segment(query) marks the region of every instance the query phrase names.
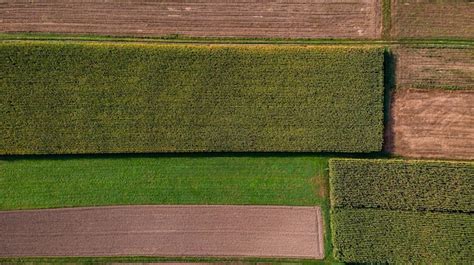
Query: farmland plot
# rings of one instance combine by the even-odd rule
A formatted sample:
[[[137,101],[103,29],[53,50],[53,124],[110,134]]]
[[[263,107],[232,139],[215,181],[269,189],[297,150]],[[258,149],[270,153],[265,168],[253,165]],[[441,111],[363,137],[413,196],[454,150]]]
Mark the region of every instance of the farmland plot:
[[[266,46],[117,44],[33,42],[2,42],[0,46],[0,70],[4,77],[0,85],[0,110],[4,115],[0,116],[0,154],[116,153],[230,151],[293,151],[376,152],[382,149],[383,131],[383,49],[372,46],[347,47],[343,46]]]
[[[333,207],[354,208],[380,208],[394,210],[423,210],[449,212],[457,212],[474,213],[474,195],[472,191],[474,187],[474,162],[459,162],[416,160],[358,159],[330,159],[330,168],[331,200]]]
[[[329,0],[304,0],[280,1],[266,0],[262,1],[252,0],[223,1],[219,0],[197,0],[185,1],[181,0],[149,1],[142,0],[136,1],[57,1],[49,0],[47,1],[4,1],[0,2],[1,32],[45,32],[68,33],[88,33],[106,35],[160,36],[177,34],[186,36],[209,37],[266,37],[303,38],[379,38],[381,33],[380,10],[380,0],[351,0],[347,1]]]
[[[255,205],[327,205],[327,158],[314,156],[259,156],[255,155],[241,156],[201,156],[193,155],[185,156],[137,155],[133,156],[117,155],[109,156],[105,155],[98,157],[77,156],[54,158],[0,158],[0,205],[0,211],[5,210],[92,206],[147,204],[184,204],[225,205],[232,204]]]
[[[392,9],[391,36],[395,38],[439,38],[437,39],[447,38],[474,39],[474,5],[472,1],[468,0],[439,0],[435,1],[431,0],[392,0]]]
[[[444,89],[474,89],[474,48],[470,47],[449,48],[417,47],[402,47],[404,46],[393,49],[396,60],[397,88],[422,88],[431,89],[435,88]]]
[[[460,91],[403,89],[395,91],[392,98],[390,118],[386,134],[385,150],[393,154],[412,157],[463,159],[474,159],[474,91],[466,90]]]
[[[0,233],[2,237],[0,244],[0,257],[61,256],[158,256],[165,257],[169,256],[262,257],[285,257],[322,259],[324,255],[322,236],[322,221],[320,207],[248,206],[124,206],[120,207],[103,207],[21,211],[0,211]]]
[[[392,211],[373,209],[352,209],[338,208],[331,213],[334,245],[334,252],[337,259],[346,262],[369,263],[425,264],[469,264],[474,258],[474,246],[472,242],[474,238],[474,216],[470,214],[438,213],[426,212]]]

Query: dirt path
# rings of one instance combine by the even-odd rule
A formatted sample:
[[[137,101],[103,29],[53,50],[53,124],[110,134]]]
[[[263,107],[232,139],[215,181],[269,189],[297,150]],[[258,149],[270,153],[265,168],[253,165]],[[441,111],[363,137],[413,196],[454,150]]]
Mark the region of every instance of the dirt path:
[[[464,159],[474,160],[474,90],[461,91],[400,89],[392,96],[391,112],[389,124],[386,130],[386,151],[399,155],[410,157]]]
[[[160,36],[173,34],[216,37],[228,36],[239,37],[282,37],[305,38],[380,38],[381,27],[380,4],[382,0],[287,0],[283,1],[265,0],[239,0],[233,1],[211,0],[171,0],[153,1],[141,0],[87,1],[55,0],[33,1],[0,1],[0,32],[44,32],[67,33],[86,33],[108,35],[131,35]]]
[[[469,0],[446,0],[442,1],[424,0],[392,0],[392,21],[391,36],[397,38],[474,38],[474,2]]]
[[[319,207],[251,206],[120,206],[116,207],[102,207],[17,211],[0,211],[0,257],[18,256],[213,256],[286,257],[322,259],[324,255],[321,211]]]

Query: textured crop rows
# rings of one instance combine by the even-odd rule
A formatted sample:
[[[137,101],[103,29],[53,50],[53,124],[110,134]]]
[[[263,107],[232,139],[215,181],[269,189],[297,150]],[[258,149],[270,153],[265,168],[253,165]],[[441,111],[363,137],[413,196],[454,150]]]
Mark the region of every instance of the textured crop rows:
[[[474,238],[474,219],[472,215],[466,214],[419,212],[407,212],[367,209],[343,209],[335,209],[331,214],[334,245],[334,252],[337,258],[346,262],[360,262],[410,264],[468,264],[474,260],[474,246],[472,242]]]
[[[365,262],[411,264],[465,264],[473,260],[474,218],[472,214],[474,208],[472,191],[474,183],[474,162],[461,162],[352,159],[330,159],[331,222],[333,234],[334,255],[341,261],[363,263]]]
[[[0,71],[3,77],[0,87],[0,154],[27,154],[149,152],[228,151],[308,151],[363,152],[380,151],[382,146],[383,114],[383,49],[375,47],[345,47],[223,46],[127,44],[58,43],[50,42],[2,42],[0,46]]]
[[[357,208],[379,208],[397,210],[411,210],[460,211],[470,213],[474,212],[474,163],[468,162],[413,161],[393,160],[348,159],[331,159],[330,164],[331,186],[331,200],[334,207]]]

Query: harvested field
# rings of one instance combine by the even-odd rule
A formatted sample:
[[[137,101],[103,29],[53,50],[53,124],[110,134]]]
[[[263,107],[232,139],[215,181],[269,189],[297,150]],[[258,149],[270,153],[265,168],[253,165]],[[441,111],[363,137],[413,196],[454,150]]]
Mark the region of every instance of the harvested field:
[[[346,1],[332,0],[312,0],[282,1],[266,0],[262,1],[252,0],[223,1],[219,0],[194,0],[188,1],[180,0],[148,1],[144,0],[134,1],[69,1],[48,0],[39,2],[0,1],[0,32],[44,32],[67,33],[88,33],[106,35],[162,36],[175,34],[202,37],[274,37],[297,38],[378,38],[381,32],[380,11],[380,0],[350,0]]]
[[[396,62],[397,87],[404,88],[421,88],[460,89],[474,89],[474,48],[417,48],[402,47],[393,49],[397,61]]]
[[[323,258],[322,221],[319,207],[282,207],[260,206],[126,206],[124,207],[106,207],[0,212],[0,233],[2,237],[0,244],[0,256],[6,257],[25,256],[205,256],[229,256],[274,257]]]
[[[395,38],[461,38],[470,39],[474,38],[474,2],[469,0],[443,0],[439,1],[427,0],[392,0],[392,9],[391,36]]]
[[[441,158],[460,159],[474,159],[474,91],[470,90],[465,91],[427,90],[402,89],[396,91],[392,98],[390,119],[386,133],[386,141],[385,150],[393,154],[411,157]]]

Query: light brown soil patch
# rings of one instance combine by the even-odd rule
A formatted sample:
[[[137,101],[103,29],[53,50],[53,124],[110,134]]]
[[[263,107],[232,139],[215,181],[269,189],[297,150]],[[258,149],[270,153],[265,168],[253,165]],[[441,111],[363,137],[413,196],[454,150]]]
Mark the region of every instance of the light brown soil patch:
[[[470,90],[464,91],[400,89],[396,91],[392,98],[390,120],[386,132],[386,151],[399,155],[410,157],[464,159],[474,160],[474,91]]]
[[[151,1],[140,0],[132,1],[119,0],[109,1],[97,1],[46,0],[42,1],[0,1],[0,32],[43,32],[66,33],[84,33],[110,35],[130,35],[159,36],[177,34],[189,36],[228,37],[278,37],[301,38],[379,38],[381,33],[380,0],[297,0],[285,1],[263,0],[239,0],[233,1],[211,0],[173,0]]]
[[[251,206],[119,206],[117,207],[103,207],[0,212],[0,257],[35,256],[178,256],[267,257],[324,258],[321,211],[319,207]]]
[[[320,176],[316,176],[311,178],[312,185],[314,185],[316,191],[316,195],[321,198],[323,198],[327,197],[328,184],[324,177]]]
[[[392,5],[391,9],[392,21],[391,36],[397,38],[474,38],[474,2],[467,0],[446,0],[442,1],[426,0],[392,0]]]
[[[474,89],[474,48],[406,48],[401,47],[393,49],[396,60],[397,87],[402,88],[443,88],[466,89]]]

